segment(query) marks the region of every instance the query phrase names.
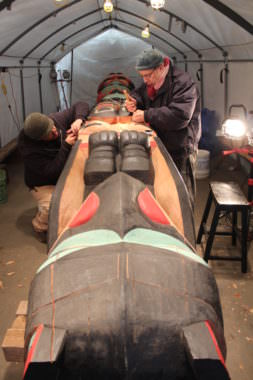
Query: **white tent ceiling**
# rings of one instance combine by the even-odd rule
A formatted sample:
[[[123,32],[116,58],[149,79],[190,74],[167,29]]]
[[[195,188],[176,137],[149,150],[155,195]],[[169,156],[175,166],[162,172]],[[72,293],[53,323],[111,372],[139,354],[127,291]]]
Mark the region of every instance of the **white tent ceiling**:
[[[167,0],[164,8],[158,11],[152,10],[149,0],[113,0],[114,10],[110,16],[103,11],[103,0],[63,0],[61,7],[56,5],[55,0],[2,0],[0,4],[1,16],[0,31],[0,56],[12,56],[22,58],[31,58],[44,61],[57,61],[70,50],[105,30],[105,29],[113,27],[137,37],[148,22],[150,26],[151,36],[149,42],[161,50],[172,56],[176,54],[181,58],[193,51],[195,58],[202,54],[202,50],[215,49],[216,58],[221,58],[228,52],[231,59],[248,58],[253,59],[253,0],[247,0],[185,0]],[[230,48],[240,46],[240,58],[236,54],[236,50]],[[62,43],[66,45],[63,53],[59,47]],[[11,10],[6,9],[8,4]]]

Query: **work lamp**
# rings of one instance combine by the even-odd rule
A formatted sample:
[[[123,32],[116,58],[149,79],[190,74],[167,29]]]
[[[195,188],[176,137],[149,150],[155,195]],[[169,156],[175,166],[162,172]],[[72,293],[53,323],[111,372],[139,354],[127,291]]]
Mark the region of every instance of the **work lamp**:
[[[246,122],[247,118],[247,111],[244,105],[238,104],[240,105],[231,105],[229,109],[229,114],[228,118],[225,119],[222,124],[222,134],[226,137],[232,139],[240,139],[244,137],[247,133],[247,126]],[[232,115],[232,110],[233,108],[237,108],[242,110],[243,111],[243,115],[239,116],[240,115]]]
[[[241,120],[237,118],[232,118],[230,117],[224,121],[222,125],[222,129],[224,136],[225,136],[232,139],[239,139],[243,137],[246,133],[246,127],[245,123]]]

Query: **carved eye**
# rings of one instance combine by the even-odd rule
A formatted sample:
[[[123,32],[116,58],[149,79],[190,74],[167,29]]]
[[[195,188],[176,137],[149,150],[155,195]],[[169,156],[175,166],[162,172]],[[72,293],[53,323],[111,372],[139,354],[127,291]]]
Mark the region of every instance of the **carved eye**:
[[[141,210],[150,220],[156,223],[168,225],[170,225],[170,222],[168,217],[165,212],[159,205],[151,193],[148,189],[149,188],[145,188],[138,196],[138,203]]]
[[[99,207],[100,201],[98,196],[95,192],[91,192],[77,213],[72,220],[69,225],[70,229],[81,225],[86,223],[87,222],[94,216],[96,212]]]

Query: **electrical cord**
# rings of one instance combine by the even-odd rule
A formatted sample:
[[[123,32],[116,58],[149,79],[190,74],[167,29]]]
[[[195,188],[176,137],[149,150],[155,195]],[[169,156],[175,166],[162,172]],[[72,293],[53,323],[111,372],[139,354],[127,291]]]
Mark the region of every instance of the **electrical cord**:
[[[8,70],[10,84],[12,92],[12,96],[14,101],[15,108],[17,121],[19,126],[19,130],[21,129],[20,122],[18,115],[17,106],[16,100],[14,95],[14,91],[11,77],[10,73]]]
[[[18,131],[19,132],[21,128],[20,127],[19,121],[18,119],[16,120],[10,103],[8,95],[7,88],[4,81],[3,77],[2,72],[0,73],[1,77],[1,86],[3,94],[4,95],[6,100],[7,106],[9,110],[14,123]],[[13,94],[15,105],[16,107],[16,103],[14,95]]]

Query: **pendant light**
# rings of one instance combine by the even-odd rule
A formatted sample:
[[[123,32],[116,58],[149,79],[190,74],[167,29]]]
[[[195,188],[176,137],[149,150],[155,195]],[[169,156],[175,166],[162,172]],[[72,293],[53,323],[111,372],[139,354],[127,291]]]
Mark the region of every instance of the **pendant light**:
[[[113,10],[113,4],[111,0],[105,0],[104,3],[104,11],[107,13],[111,13]]]
[[[61,7],[65,5],[70,1],[68,0],[54,0],[55,5]]]
[[[164,7],[165,3],[165,0],[150,0],[150,1],[152,8],[156,9],[160,9],[160,8]]]
[[[142,30],[141,35],[143,38],[149,38],[150,36],[149,24],[147,24],[147,26]]]

